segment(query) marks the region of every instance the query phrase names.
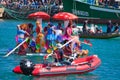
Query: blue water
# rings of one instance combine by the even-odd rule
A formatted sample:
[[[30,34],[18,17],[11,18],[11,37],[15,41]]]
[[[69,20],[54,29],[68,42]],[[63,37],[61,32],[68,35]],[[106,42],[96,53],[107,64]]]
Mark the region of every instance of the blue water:
[[[7,50],[12,48],[15,47],[15,39],[16,29],[16,25],[23,23],[27,23],[30,22],[34,24],[35,26],[35,21],[26,21],[8,20],[2,20],[1,18],[0,23],[0,80],[119,80],[120,78],[119,74],[120,72],[120,37],[111,39],[89,39],[93,45],[94,46],[90,47],[87,45],[83,45],[83,48],[88,49],[89,49],[89,55],[96,54],[97,54],[100,59],[101,59],[102,63],[97,69],[89,73],[80,75],[81,74],[72,75],[68,75],[52,77],[37,77],[29,76],[19,75],[12,72],[12,69],[17,65],[19,65],[20,60],[24,58],[27,58],[31,60],[35,63],[39,63],[42,62],[42,57],[38,56],[20,56],[11,54],[11,55],[5,58],[4,56]],[[44,23],[43,26],[47,25],[47,23]],[[81,40],[83,40],[82,38]]]

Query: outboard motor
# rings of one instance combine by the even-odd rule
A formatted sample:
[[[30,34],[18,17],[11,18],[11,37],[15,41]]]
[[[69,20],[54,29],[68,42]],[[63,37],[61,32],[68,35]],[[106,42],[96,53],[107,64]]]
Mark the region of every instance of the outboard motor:
[[[35,64],[33,64],[30,60],[26,59],[22,60],[21,59],[20,65],[21,71],[22,69],[23,74],[28,75],[32,74],[32,72],[34,69]]]

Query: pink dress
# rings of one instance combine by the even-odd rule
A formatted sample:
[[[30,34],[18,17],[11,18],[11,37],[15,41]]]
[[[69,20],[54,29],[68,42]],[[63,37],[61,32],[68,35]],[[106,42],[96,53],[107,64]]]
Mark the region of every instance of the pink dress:
[[[63,40],[70,40],[71,38],[72,32],[72,28],[71,27],[67,27],[65,30],[65,34],[63,36]]]

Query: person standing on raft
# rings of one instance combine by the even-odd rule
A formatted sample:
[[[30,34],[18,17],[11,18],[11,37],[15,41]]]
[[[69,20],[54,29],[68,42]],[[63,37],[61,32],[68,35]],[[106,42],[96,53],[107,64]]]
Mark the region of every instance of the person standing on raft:
[[[29,36],[31,35],[27,32],[27,24],[20,24],[22,25],[18,25],[17,28],[17,34],[16,39],[17,45],[24,41],[26,39],[26,35]],[[26,41],[24,44],[20,46],[18,53],[18,54],[22,55],[26,54],[26,50],[28,47],[28,43]]]
[[[35,39],[36,43],[36,51],[37,53],[41,52],[42,48],[43,48],[45,43],[44,40],[44,36],[42,32],[43,28],[42,30],[42,26],[40,22],[38,21],[36,21],[36,31],[37,35],[36,36],[36,41]]]

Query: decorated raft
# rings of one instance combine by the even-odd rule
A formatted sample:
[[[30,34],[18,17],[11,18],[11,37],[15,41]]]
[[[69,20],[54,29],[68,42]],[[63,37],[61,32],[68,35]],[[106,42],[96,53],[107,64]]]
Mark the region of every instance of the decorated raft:
[[[98,57],[97,55],[91,55],[93,56],[89,56],[82,58],[78,58],[74,60],[72,60],[74,61],[70,63],[72,64],[67,65],[69,64],[64,64],[59,66],[53,65],[49,65],[49,63],[47,64],[42,63],[38,64],[34,64],[30,61],[26,60],[21,61],[20,64],[21,65],[16,66],[13,70],[14,73],[27,75],[40,76],[53,76],[57,75],[72,74],[81,74],[93,71],[94,70],[98,67],[100,66],[101,62],[101,61]]]

